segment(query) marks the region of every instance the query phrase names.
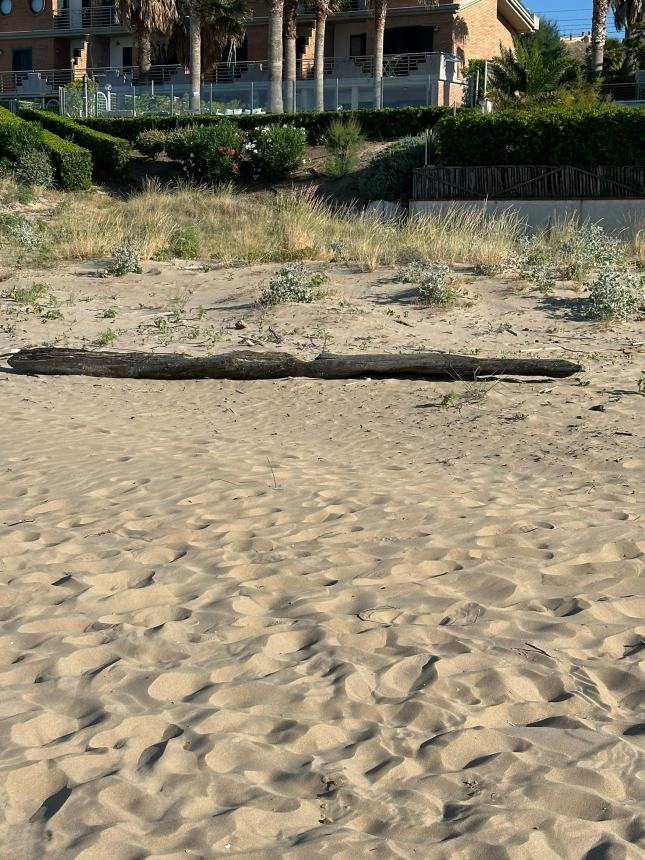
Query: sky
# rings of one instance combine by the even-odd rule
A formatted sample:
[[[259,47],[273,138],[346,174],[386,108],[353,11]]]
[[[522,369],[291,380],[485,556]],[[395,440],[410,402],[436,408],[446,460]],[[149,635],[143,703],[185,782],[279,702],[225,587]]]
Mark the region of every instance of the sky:
[[[591,20],[592,0],[522,0],[525,6],[538,15],[558,22],[562,34],[571,34],[578,35],[582,32],[590,30]],[[613,22],[613,17],[611,13],[608,19],[609,29],[609,35],[617,36]]]

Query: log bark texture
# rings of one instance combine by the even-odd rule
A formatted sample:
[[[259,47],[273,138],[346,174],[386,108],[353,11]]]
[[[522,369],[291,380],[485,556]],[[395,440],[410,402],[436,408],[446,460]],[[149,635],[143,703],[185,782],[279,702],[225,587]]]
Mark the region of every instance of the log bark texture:
[[[8,363],[13,368],[27,373],[53,375],[82,375],[98,377],[162,379],[266,379],[290,377],[303,377],[323,379],[343,379],[359,377],[407,377],[465,379],[495,375],[535,376],[561,378],[570,376],[581,371],[581,366],[567,360],[530,358],[491,358],[440,353],[321,355],[308,362],[284,352],[256,352],[243,350],[200,357],[178,354],[120,353],[44,347],[21,350],[9,357]]]

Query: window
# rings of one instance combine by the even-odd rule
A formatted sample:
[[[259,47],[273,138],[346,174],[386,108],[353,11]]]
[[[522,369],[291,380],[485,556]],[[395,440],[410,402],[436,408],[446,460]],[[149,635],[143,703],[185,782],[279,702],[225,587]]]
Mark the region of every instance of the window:
[[[32,69],[32,48],[25,48],[23,49],[12,49],[12,71],[28,71]]]
[[[366,38],[366,34],[350,35],[350,44],[349,57],[358,57],[367,55]]]
[[[133,66],[133,50],[132,45],[128,47],[122,47],[122,66],[125,68]]]
[[[429,53],[433,51],[433,34],[434,28],[429,26],[423,26],[419,27],[394,27],[386,29],[384,37],[384,54],[417,53]]]
[[[9,15],[12,9],[12,0],[0,0],[0,14],[4,16]]]
[[[44,0],[29,0],[29,5],[31,10],[33,14],[38,14],[42,12],[44,7]]]

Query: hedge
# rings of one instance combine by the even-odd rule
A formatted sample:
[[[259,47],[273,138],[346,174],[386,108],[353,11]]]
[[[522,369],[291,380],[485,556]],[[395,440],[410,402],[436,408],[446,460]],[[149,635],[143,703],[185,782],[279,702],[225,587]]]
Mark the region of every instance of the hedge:
[[[244,131],[279,122],[306,128],[308,143],[315,145],[322,144],[330,124],[340,113],[334,112],[303,112],[278,116],[269,114],[213,116],[207,115],[178,115],[174,116],[144,115],[137,117],[111,117],[103,116],[86,119],[78,122],[90,128],[118,136],[134,142],[140,132],[152,129],[170,130],[189,125],[206,125],[219,122],[225,118],[237,123]],[[418,134],[433,126],[447,113],[448,109],[439,107],[407,107],[375,110],[343,110],[340,114],[344,117],[353,117],[360,123],[363,134],[369,140],[390,140],[405,136]]]
[[[89,151],[42,128],[40,124],[27,122],[4,108],[0,107],[0,157],[8,157],[14,161],[20,153],[16,150],[42,149],[47,153],[52,163],[58,184],[64,189],[70,191],[90,188],[92,171],[92,159]]]
[[[520,164],[569,165],[583,168],[620,165],[642,165],[645,161],[645,108],[607,107],[585,108],[548,108],[531,111],[507,110],[488,115],[467,111],[444,117],[434,129],[435,147],[443,165],[515,165]]]
[[[45,111],[28,108],[19,110],[19,115],[26,120],[39,122],[50,131],[68,139],[74,143],[89,150],[91,154],[95,172],[107,178],[115,176],[122,176],[127,172],[132,147],[128,141],[84,126],[64,116]]]
[[[91,153],[86,149],[70,141],[66,140],[47,130],[42,130],[44,149],[48,152],[54,167],[57,179],[61,187],[69,191],[84,190],[90,188],[91,184],[93,163]]]
[[[42,148],[42,131],[39,126],[31,126],[23,121],[6,108],[0,107],[0,158],[13,162],[25,151]]]

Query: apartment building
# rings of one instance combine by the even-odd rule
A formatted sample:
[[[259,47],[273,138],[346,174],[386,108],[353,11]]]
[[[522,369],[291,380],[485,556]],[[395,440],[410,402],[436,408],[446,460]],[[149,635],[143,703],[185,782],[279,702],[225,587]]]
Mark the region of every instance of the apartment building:
[[[57,87],[86,73],[98,81],[109,81],[111,89],[138,83],[136,44],[131,33],[119,21],[116,7],[105,0],[0,0],[0,96],[54,95]],[[410,0],[388,0],[384,52],[384,76],[387,81],[398,79],[401,86],[389,88],[390,104],[446,104],[456,97],[451,87],[460,80],[462,65],[472,58],[490,58],[499,53],[500,45],[510,46],[514,35],[535,30],[539,20],[518,0],[461,0],[428,5]],[[374,34],[373,12],[367,0],[345,0],[341,8],[328,17],[325,42],[325,73],[328,83],[330,108],[339,102],[339,87],[343,86],[342,103],[356,107],[367,106],[371,94],[369,80],[373,74]],[[245,42],[224,62],[204,72],[205,85],[227,86],[226,98],[239,100],[242,91],[255,85],[254,106],[263,106],[263,84],[267,82],[268,5],[262,0],[252,0]],[[301,82],[301,107],[312,107],[313,90],[308,92],[307,83],[313,76],[315,17],[311,0],[304,0],[298,14],[298,77]],[[151,76],[159,86],[172,84],[174,93],[189,85],[184,70],[177,65],[156,63]]]

